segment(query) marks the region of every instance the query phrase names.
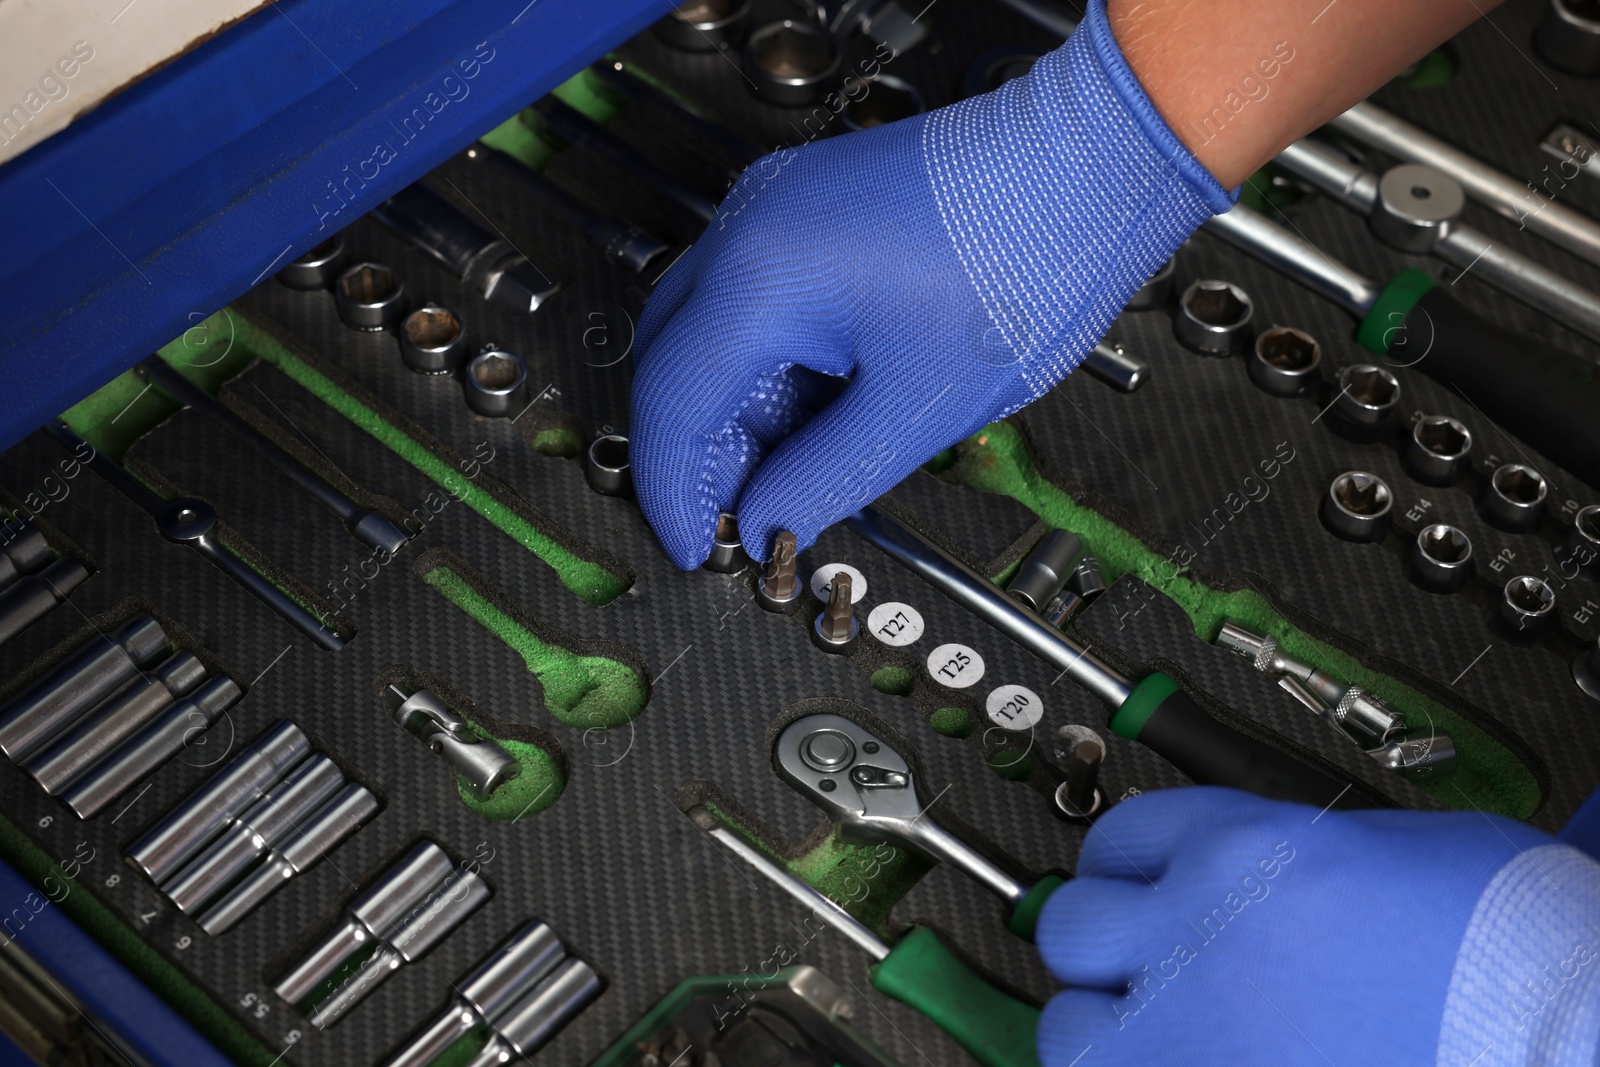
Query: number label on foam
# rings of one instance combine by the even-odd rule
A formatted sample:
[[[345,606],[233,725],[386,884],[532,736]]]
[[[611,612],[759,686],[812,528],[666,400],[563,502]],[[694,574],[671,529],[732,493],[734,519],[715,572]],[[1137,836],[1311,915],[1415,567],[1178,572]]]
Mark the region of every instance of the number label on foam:
[[[927,668],[931,677],[942,685],[952,688],[967,688],[981,680],[984,672],[983,658],[973,648],[957,643],[949,643],[938,646],[927,657]]]
[[[921,637],[924,631],[924,622],[919,612],[912,605],[896,602],[889,602],[875,606],[868,615],[868,629],[877,640],[886,645],[898,647],[912,644]]]
[[[1043,716],[1042,701],[1036,693],[1022,685],[1008,684],[995,688],[986,698],[986,715],[995,725],[1008,730],[1019,731],[1029,730],[1040,722]]]

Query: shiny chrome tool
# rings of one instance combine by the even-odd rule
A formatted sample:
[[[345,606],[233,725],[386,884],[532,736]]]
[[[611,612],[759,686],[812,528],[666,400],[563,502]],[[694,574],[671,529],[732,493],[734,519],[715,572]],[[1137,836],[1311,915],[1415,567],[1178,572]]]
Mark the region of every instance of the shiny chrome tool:
[[[345,640],[223,544],[216,535],[217,514],[210,504],[190,497],[167,501],[124,467],[101,452],[93,449],[88,464],[117,490],[152,517],[165,540],[191,548],[324,649],[337,650],[344,646]],[[87,443],[59,419],[44,428],[70,451],[88,449]]]
[[[611,496],[628,496],[632,490],[628,437],[616,434],[608,434],[596,438],[590,445],[586,454],[585,477],[590,488],[599,493]]]
[[[1384,742],[1405,731],[1405,716],[1359,685],[1347,685],[1327,673],[1285,653],[1272,635],[1257,634],[1231,622],[1225,622],[1216,640],[1218,645],[1251,660],[1256,670],[1274,677],[1291,677],[1304,686],[1331,709],[1329,715],[1347,732],[1369,744]]]
[[[13,516],[0,524],[0,589],[7,588],[23,575],[38,571],[51,561],[53,554],[44,536],[33,522],[19,519]]]
[[[383,696],[396,722],[440,757],[468,787],[477,800],[487,800],[500,785],[517,777],[521,771],[521,764],[497,744],[474,731],[469,723],[451,710],[432,691],[421,689],[409,694],[401,688],[391,684],[385,688]]]
[[[1021,604],[1033,611],[1040,612],[1062,591],[1083,550],[1082,543],[1074,533],[1065,529],[1054,529],[1047,532],[1028,553],[1008,587],[1008,593]]]
[[[810,715],[793,722],[780,734],[772,755],[778,775],[829,815],[846,839],[868,843],[888,842],[936,862],[949,863],[1001,898],[1007,907],[1009,928],[1020,937],[1030,937],[1044,900],[1063,880],[1051,875],[1029,886],[938,825],[918,796],[910,764],[886,742],[842,715]]]
[[[0,591],[0,644],[5,643],[50,612],[89,578],[90,572],[82,563],[72,557],[61,557],[37,573],[24,575]]]
[[[717,518],[714,532],[712,549],[704,565],[705,569],[720,573],[735,573],[742,569],[748,561],[740,535],[736,516],[727,512],[720,512]]]
[[[555,931],[543,921],[533,919],[503,943],[468,975],[452,985],[455,994],[449,1007],[383,1066],[388,1067],[427,1067],[454,1043],[480,1025],[489,1024],[555,970],[565,955],[565,948]]]
[[[395,553],[404,547],[408,539],[405,533],[379,512],[363,509],[346,495],[158,356],[153,356],[138,364],[138,371],[159,390],[221,426],[230,434],[253,449],[304,492],[339,518],[354,537],[373,548]]]
[[[1382,540],[1389,527],[1394,498],[1389,486],[1377,476],[1365,471],[1347,471],[1335,477],[1322,501],[1321,516],[1336,535],[1346,540],[1365,543]]]
[[[378,206],[369,216],[431,256],[484,299],[522,315],[531,314],[559,290],[559,284],[519,252],[508,240],[489,231],[430,187],[419,182],[406,187]]]
[[[1128,393],[1135,391],[1147,381],[1152,373],[1148,363],[1129,353],[1121,342],[1099,342],[1085,357],[1081,366],[1090,374],[1121,392]]]
[[[385,264],[367,261],[355,264],[341,273],[334,287],[336,310],[341,320],[349,327],[364,332],[381,332],[397,325],[405,313],[406,297],[404,286],[392,269]]]
[[[489,1024],[493,1035],[466,1067],[499,1067],[515,1059],[522,1059],[533,1054],[601,993],[601,982],[591,967],[581,959],[569,957],[546,979]]]

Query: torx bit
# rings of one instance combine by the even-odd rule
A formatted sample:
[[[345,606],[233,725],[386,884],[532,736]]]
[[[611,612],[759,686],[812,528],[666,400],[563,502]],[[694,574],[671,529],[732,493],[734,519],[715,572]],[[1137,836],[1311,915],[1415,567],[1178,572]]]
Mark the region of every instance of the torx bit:
[[[852,580],[848,571],[840,570],[833,577],[828,601],[823,612],[817,616],[813,629],[814,641],[822,650],[832,653],[845,653],[854,646],[859,635],[859,626],[854,614],[852,598]]]
[[[1062,815],[1073,821],[1087,821],[1097,813],[1103,801],[1097,785],[1098,773],[1103,757],[1101,745],[1085,739],[1076,745],[1066,768],[1064,781],[1058,786],[1055,796],[1056,804]]]
[[[757,600],[761,607],[769,612],[792,614],[801,602],[801,588],[798,575],[797,540],[792,531],[780,530],[774,538],[772,553],[765,572],[757,581]]]
[[[126,690],[101,705],[50,746],[28,760],[23,767],[48,795],[55,795],[74,783],[116,748],[201,683],[207,674],[204,665],[189,652],[181,651],[168,658]]]
[[[165,633],[152,616],[142,615],[107,636],[98,634],[87,641],[55,669],[11,700],[0,712],[0,750],[15,763],[27,759],[103,699],[118,691],[168,647]]]

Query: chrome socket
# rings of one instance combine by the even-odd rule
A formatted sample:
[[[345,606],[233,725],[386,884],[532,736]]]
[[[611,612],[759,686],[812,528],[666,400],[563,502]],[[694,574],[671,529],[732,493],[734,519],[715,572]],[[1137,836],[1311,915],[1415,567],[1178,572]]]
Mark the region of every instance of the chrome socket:
[[[654,25],[654,32],[658,38],[673,48],[693,52],[709,52],[735,46],[743,35],[750,10],[749,0],[686,0]]]
[[[590,444],[586,455],[585,476],[591,489],[601,494],[613,496],[627,496],[632,490],[628,438],[615,434],[600,436]]]
[[[276,279],[287,288],[302,291],[313,291],[329,288],[340,275],[346,256],[346,248],[342,235],[336,235],[316,246],[277,272]]]
[[[1175,256],[1170,258],[1135,292],[1126,305],[1126,310],[1139,311],[1164,309],[1169,302],[1173,291],[1177,260]]]
[[[1544,18],[1535,31],[1533,42],[1535,50],[1546,63],[1563,72],[1585,77],[1600,75],[1600,23],[1594,4],[1581,0],[1547,0]]]
[[[412,371],[430,375],[445,375],[454,372],[460,364],[466,345],[465,331],[459,318],[454,312],[435,304],[428,304],[406,316],[399,331],[399,346],[403,363]]]
[[[736,516],[722,511],[717,518],[711,552],[704,565],[705,569],[718,573],[734,573],[742,569],[747,561],[740,536]]]
[[[518,356],[489,345],[468,363],[462,376],[463,393],[467,406],[479,415],[487,417],[515,417],[526,406],[527,370],[525,363]]]
[[[1575,516],[1573,525],[1556,551],[1556,557],[1562,578],[1579,578],[1591,581],[1600,580],[1600,505],[1589,505],[1579,510]]]
[[[1494,471],[1478,500],[1480,513],[1490,523],[1500,529],[1513,532],[1523,532],[1537,528],[1545,513],[1548,485],[1543,475],[1531,466],[1519,463],[1506,463]]]
[[[1333,405],[1335,412],[1350,425],[1365,430],[1376,430],[1388,424],[1396,415],[1401,394],[1400,384],[1393,374],[1386,369],[1372,364],[1349,365],[1341,371],[1338,379],[1339,391]]]
[[[1420,586],[1434,593],[1454,593],[1463,587],[1473,572],[1472,545],[1466,534],[1454,527],[1444,524],[1436,524],[1425,528],[1417,536],[1411,556],[1412,575]]]
[[[839,116],[843,126],[853,131],[884,125],[922,113],[925,109],[924,97],[915,86],[903,79],[890,75],[881,74],[874,77],[861,79],[866,87],[864,94],[846,103]]]
[[[1386,243],[1400,250],[1415,253],[1427,253],[1460,215],[1465,203],[1465,194],[1461,184],[1435,168],[1419,164],[1403,164],[1390,168],[1379,179],[1376,199],[1370,217],[1370,225],[1374,233]]]
[[[1083,369],[1095,377],[1123,393],[1133,393],[1148,380],[1152,369],[1148,363],[1130,354],[1120,342],[1102,342],[1094,346],[1082,362]]]
[[[1107,584],[1102,573],[1100,561],[1092,555],[1085,555],[1073,569],[1067,580],[1067,587],[1085,602],[1092,601],[1107,589]]]
[[[1083,549],[1081,541],[1070,530],[1054,529],[1047,532],[1028,554],[1008,588],[1009,595],[1030,610],[1038,612],[1052,601],[1063,588]]]
[[[1084,603],[1083,598],[1069,590],[1064,590],[1048,602],[1040,616],[1050,625],[1058,629],[1064,626]]]
[[[840,49],[833,35],[813,23],[794,20],[782,20],[762,26],[752,34],[743,52],[743,68],[760,100],[779,106],[798,107],[814,103],[831,87],[840,69]]]
[[[6,588],[23,575],[33,573],[43,568],[52,560],[53,554],[45,538],[33,523],[13,518],[0,524],[0,589]]]
[[[1441,415],[1424,415],[1415,422],[1402,454],[1402,464],[1410,475],[1418,481],[1433,486],[1447,486],[1456,482],[1469,466],[1472,441],[1470,431],[1456,419]]]
[[[385,264],[362,261],[341,273],[334,288],[337,313],[346,326],[365,332],[379,332],[395,326],[403,316],[405,299],[404,287],[393,270]]]
[[[1521,575],[1511,578],[1504,586],[1497,616],[1513,636],[1532,638],[1546,630],[1556,616],[1556,594],[1549,584],[1539,577],[1528,575]]]
[[[1199,279],[1190,284],[1181,297],[1174,319],[1174,332],[1178,340],[1187,347],[1202,354],[1223,357],[1244,353],[1250,345],[1253,302],[1245,291],[1229,282],[1211,279]]]
[[[1318,380],[1322,355],[1320,345],[1314,337],[1294,327],[1274,326],[1263,332],[1255,339],[1252,356],[1247,363],[1249,377],[1258,387],[1275,396],[1292,397],[1303,393]]]
[[[1394,770],[1406,770],[1427,771],[1452,762],[1457,754],[1452,738],[1447,734],[1435,733],[1427,737],[1409,738],[1390,742],[1364,751],[1383,765]]]
[[[1321,514],[1328,527],[1339,537],[1354,542],[1374,542],[1383,539],[1389,526],[1393,501],[1392,494],[1387,484],[1375,475],[1364,471],[1349,471],[1340,474],[1332,482],[1322,504]]]

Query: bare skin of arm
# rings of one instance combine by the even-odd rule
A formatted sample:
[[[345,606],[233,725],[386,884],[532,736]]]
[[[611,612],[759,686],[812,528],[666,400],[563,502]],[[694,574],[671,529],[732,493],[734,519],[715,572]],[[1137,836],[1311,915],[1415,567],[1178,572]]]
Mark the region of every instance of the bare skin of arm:
[[[1331,0],[1245,0],[1225,6],[1188,0],[1109,0],[1108,12],[1113,33],[1141,83],[1169,125],[1225,188],[1235,187],[1292,142],[1341,113],[1494,6],[1486,0]]]

